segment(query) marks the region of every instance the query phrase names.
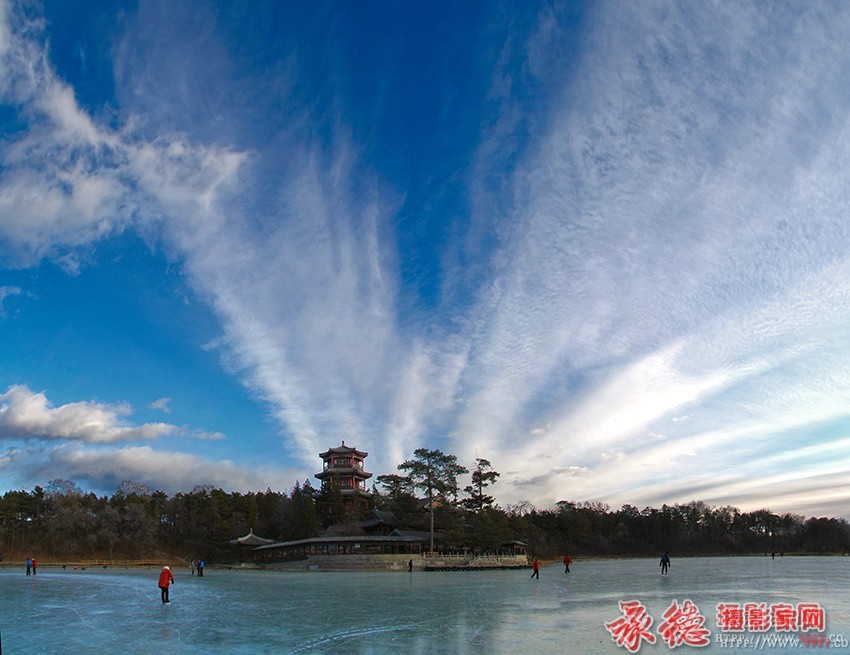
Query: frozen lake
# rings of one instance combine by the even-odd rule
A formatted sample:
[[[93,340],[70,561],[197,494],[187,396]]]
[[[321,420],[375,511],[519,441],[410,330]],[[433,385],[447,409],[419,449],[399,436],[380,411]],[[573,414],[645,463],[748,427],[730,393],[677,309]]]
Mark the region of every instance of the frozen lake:
[[[716,614],[720,603],[819,604],[825,618],[824,636],[839,635],[850,641],[850,558],[767,557],[674,559],[669,577],[659,575],[658,560],[575,561],[568,576],[560,565],[543,566],[539,581],[530,579],[530,571],[349,573],[209,572],[200,579],[178,569],[169,606],[162,605],[156,584],[159,571],[69,571],[40,567],[38,577],[26,577],[21,569],[0,572],[0,633],[3,655],[82,653],[97,655],[166,653],[279,654],[295,653],[408,654],[499,654],[628,653],[613,642],[604,624],[622,617],[618,601],[639,600],[653,619],[651,630],[655,633],[672,601],[696,603],[711,634],[711,645],[693,652],[714,653],[743,652],[731,642],[721,643]],[[642,643],[640,653],[669,653],[673,650],[658,636],[654,644]],[[800,653],[802,646],[767,644],[762,653]],[[757,634],[746,630],[738,635],[749,638]],[[694,650],[684,644],[676,652]]]

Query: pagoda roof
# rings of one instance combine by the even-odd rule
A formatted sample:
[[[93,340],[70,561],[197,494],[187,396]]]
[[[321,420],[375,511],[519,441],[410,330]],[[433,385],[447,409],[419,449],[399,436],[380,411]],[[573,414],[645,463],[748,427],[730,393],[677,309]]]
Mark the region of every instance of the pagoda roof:
[[[394,527],[398,525],[397,519],[391,511],[372,509],[359,524],[360,527],[367,529],[382,526]]]
[[[390,537],[401,537],[411,539],[416,539],[420,541],[430,541],[430,531],[422,531],[397,528],[390,533]],[[446,539],[446,533],[441,531],[434,531],[434,541],[442,541]]]
[[[274,543],[274,540],[260,537],[254,534],[252,529],[250,529],[249,534],[229,541],[230,544],[251,547],[255,547]]]
[[[324,459],[325,459],[333,454],[356,454],[362,457],[366,457],[369,452],[361,451],[345,445],[344,441],[343,439],[340,446],[330,448],[326,451],[318,455]]]
[[[257,547],[254,551],[261,551],[290,548],[318,544],[334,544],[357,543],[367,544],[392,543],[426,543],[429,539],[429,532],[407,532],[395,531],[395,535],[365,536],[325,536],[285,542],[277,542]],[[436,540],[439,534],[435,533]]]
[[[345,475],[350,471],[353,476],[364,480],[370,478],[373,474],[358,468],[345,466],[346,467],[332,467],[314,474],[315,477],[321,480],[325,478]]]

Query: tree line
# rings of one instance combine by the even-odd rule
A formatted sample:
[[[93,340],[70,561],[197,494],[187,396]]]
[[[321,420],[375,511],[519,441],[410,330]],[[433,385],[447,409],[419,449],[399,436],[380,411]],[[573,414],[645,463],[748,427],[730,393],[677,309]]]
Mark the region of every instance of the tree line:
[[[470,471],[451,456],[436,450],[418,449],[412,458],[399,465],[397,473],[377,476],[368,508],[392,512],[398,525],[431,532],[432,548],[496,550],[505,542],[524,541],[533,555],[544,559],[571,556],[650,556],[666,550],[677,554],[850,553],[850,524],[844,519],[773,513],[765,509],[745,513],[732,506],[714,507],[699,501],[639,509],[629,504],[615,510],[602,503],[557,502],[553,508],[539,509],[525,501],[501,508],[489,492],[500,476],[487,459],[477,458],[471,468],[471,483],[461,490],[457,478]],[[365,509],[354,515],[345,505],[338,488],[315,489],[308,481],[298,482],[288,491],[227,492],[209,486],[169,495],[127,481],[110,497],[87,493],[68,480],[53,480],[44,487],[6,492],[0,499],[0,550],[7,560],[36,556],[43,560],[140,559],[164,556],[223,562],[240,557],[229,541],[252,531],[257,535],[283,542],[321,535],[331,525],[356,535]]]
[[[412,458],[397,467],[408,475],[393,474],[377,476],[386,493],[375,497],[376,505],[411,523],[416,523],[416,490],[423,491],[431,506],[436,493],[443,500],[428,515],[432,531],[435,521],[447,534],[447,543],[482,549],[496,549],[502,543],[516,539],[527,543],[531,553],[540,557],[556,558],[566,553],[582,556],[629,556],[652,555],[668,550],[680,554],[707,555],[770,553],[850,553],[850,524],[843,518],[808,518],[788,513],[779,515],[765,509],[745,513],[732,506],[712,507],[700,501],[641,509],[628,504],[615,511],[602,503],[560,501],[552,508],[539,510],[525,500],[503,509],[497,506],[488,491],[500,475],[485,458],[476,459],[471,474],[472,483],[463,490],[467,497],[458,499],[457,476],[470,471],[458,464],[455,456],[419,448]]]

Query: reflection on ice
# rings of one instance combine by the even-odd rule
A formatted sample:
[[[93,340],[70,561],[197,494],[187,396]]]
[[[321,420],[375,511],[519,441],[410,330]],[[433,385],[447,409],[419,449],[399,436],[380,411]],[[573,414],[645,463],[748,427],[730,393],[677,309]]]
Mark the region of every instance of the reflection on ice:
[[[32,653],[145,654],[152,653],[384,653],[441,654],[462,653],[628,653],[614,643],[603,625],[620,616],[618,601],[639,600],[654,619],[653,630],[672,601],[690,600],[699,607],[712,634],[712,644],[699,652],[735,652],[719,643],[716,610],[719,603],[819,603],[825,610],[827,634],[850,635],[850,561],[845,558],[674,558],[669,576],[660,576],[656,560],[576,561],[566,575],[562,565],[542,566],[540,580],[532,580],[528,570],[436,573],[378,572],[291,573],[211,571],[202,579],[177,570],[170,605],[162,605],[157,587],[158,569],[142,571],[64,571],[40,566],[38,577],[25,577],[23,568],[0,573],[0,631],[4,655],[28,655]],[[654,645],[644,644],[640,652],[672,652],[660,638]],[[774,647],[761,652],[800,652],[799,647]]]

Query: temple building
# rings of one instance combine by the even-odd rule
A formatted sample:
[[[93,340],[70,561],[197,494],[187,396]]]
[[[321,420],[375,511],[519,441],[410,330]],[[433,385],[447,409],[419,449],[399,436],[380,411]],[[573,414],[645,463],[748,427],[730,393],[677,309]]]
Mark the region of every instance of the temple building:
[[[253,529],[252,527],[247,535],[229,541],[229,544],[246,548],[252,548],[263,545],[274,543],[274,539],[269,539],[257,536],[253,533]]]
[[[527,568],[526,544],[520,542],[507,542],[496,552],[471,551],[467,548],[447,543],[448,533],[434,532],[435,552],[429,552],[432,533],[410,528],[400,522],[391,511],[369,509],[371,495],[366,488],[366,481],[373,475],[365,470],[364,461],[368,453],[346,446],[343,440],[340,446],[330,448],[319,455],[323,461],[323,470],[314,476],[322,482],[322,492],[339,491],[349,520],[328,527],[323,536],[257,545],[251,552],[258,565],[297,570],[391,570],[395,571],[432,570],[436,571],[517,568]],[[252,533],[231,543],[240,544],[258,539]]]
[[[364,470],[364,461],[368,453],[348,446],[342,441],[340,447],[332,447],[319,455],[323,461],[323,470],[314,476],[322,482],[322,491],[331,488],[339,490],[347,513],[353,516],[367,512],[369,508],[370,495],[366,487],[366,481],[373,474]]]
[[[247,535],[229,541],[229,545],[237,547],[240,561],[248,559],[249,552],[260,546],[268,545],[274,543],[274,539],[269,539],[257,536],[253,532],[252,527]]]

